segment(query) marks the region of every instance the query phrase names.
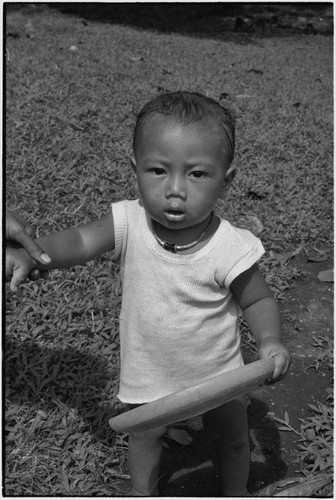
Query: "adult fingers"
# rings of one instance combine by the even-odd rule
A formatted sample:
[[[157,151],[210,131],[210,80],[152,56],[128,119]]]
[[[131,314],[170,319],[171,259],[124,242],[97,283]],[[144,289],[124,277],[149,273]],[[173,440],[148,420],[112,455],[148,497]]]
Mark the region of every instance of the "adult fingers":
[[[14,241],[18,243],[25,248],[28,253],[36,260],[42,264],[47,264],[51,262],[50,258],[44,251],[33,239],[34,235],[34,231],[31,225],[19,216],[7,209],[6,212],[6,240]]]
[[[49,264],[51,261],[50,257],[46,254],[44,250],[31,238],[27,232],[23,230],[19,232],[15,235],[15,239],[18,243],[22,245],[32,258],[42,264]]]
[[[21,217],[15,214],[14,216],[21,225],[23,229],[23,231],[27,232],[30,237],[33,238],[35,237],[35,231],[33,227],[25,220]],[[22,231],[21,227],[20,230]]]
[[[25,220],[20,216],[7,209],[6,210],[6,240],[16,240],[16,236],[23,231],[25,231],[33,238],[35,234],[33,227]]]

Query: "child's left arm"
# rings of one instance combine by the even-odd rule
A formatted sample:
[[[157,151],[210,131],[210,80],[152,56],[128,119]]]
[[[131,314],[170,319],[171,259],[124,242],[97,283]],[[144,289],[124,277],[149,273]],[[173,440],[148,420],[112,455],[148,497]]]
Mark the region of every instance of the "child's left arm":
[[[256,264],[249,269],[237,277],[231,284],[231,290],[241,309],[258,346],[259,358],[271,357],[275,360],[275,369],[272,376],[273,381],[279,380],[287,374],[291,361],[291,357],[289,352],[282,342],[282,332],[280,312],[272,293],[259,270]]]

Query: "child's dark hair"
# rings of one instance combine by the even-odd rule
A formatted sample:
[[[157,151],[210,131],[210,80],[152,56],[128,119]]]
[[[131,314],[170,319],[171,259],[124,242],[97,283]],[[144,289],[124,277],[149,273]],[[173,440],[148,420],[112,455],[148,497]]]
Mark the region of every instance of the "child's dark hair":
[[[179,123],[187,124],[203,120],[214,121],[224,133],[224,138],[229,154],[229,162],[231,163],[233,159],[235,147],[235,118],[233,114],[213,99],[196,92],[178,91],[176,92],[163,94],[145,104],[138,115],[134,131],[133,140],[133,147],[135,151],[136,139],[143,125],[150,115],[155,114],[159,114],[174,117]]]

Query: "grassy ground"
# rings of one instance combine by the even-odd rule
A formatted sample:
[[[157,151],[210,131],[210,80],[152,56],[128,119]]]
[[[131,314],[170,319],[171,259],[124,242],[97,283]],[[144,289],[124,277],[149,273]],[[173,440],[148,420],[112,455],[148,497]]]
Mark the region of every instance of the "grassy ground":
[[[278,300],[285,300],[284,292],[300,272],[285,265],[295,251],[313,247],[331,254],[332,244],[333,104],[332,37],[308,35],[276,38],[227,37],[223,40],[138,30],[130,26],[99,22],[63,14],[49,7],[26,7],[8,12],[6,48],[6,188],[7,204],[30,221],[41,234],[82,222],[105,213],[111,202],[134,196],[129,159],[135,114],[146,100],[166,90],[189,89],[206,93],[231,108],[237,115],[237,177],[227,205],[218,205],[218,212],[237,222],[243,213],[255,214],[264,224],[262,239],[267,250],[261,264]],[[126,453],[125,437],[113,435],[107,424],[108,417],[121,409],[115,398],[118,385],[118,317],[120,302],[120,285],[117,268],[108,255],[84,267],[68,271],[55,271],[45,283],[27,284],[15,295],[6,295],[6,495],[76,495],[105,496],[119,494],[119,481],[123,479]]]

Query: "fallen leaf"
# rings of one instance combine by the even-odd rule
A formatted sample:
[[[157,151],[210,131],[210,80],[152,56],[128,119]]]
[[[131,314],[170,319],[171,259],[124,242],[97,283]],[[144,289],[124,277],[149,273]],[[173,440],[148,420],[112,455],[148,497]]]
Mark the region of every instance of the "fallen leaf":
[[[197,417],[192,417],[188,419],[185,423],[185,426],[190,429],[194,431],[198,431],[202,429],[203,427],[203,420],[201,416],[195,416]]]
[[[258,236],[264,229],[264,227],[262,223],[258,217],[252,214],[242,213],[239,216],[237,223],[238,227],[249,230],[250,231],[256,236]]]
[[[130,479],[130,475],[128,474],[121,473],[113,469],[107,468],[106,471],[110,476],[116,478],[120,479],[124,479],[128,480]]]
[[[272,496],[279,497],[300,497],[304,496],[311,497],[315,492],[315,494],[323,487],[331,482],[333,478],[323,473],[322,475],[310,478],[291,478],[277,482],[262,489],[257,492],[258,497]]]
[[[275,252],[271,250],[269,253],[271,259],[278,262],[283,266],[287,264],[290,260],[301,253],[302,249],[302,247],[298,247],[295,251],[291,252],[287,252],[280,254]]]
[[[263,71],[261,70],[256,69],[252,68],[253,69],[247,70],[248,73],[252,72],[256,74],[263,74]]]
[[[323,476],[304,481],[300,481],[297,485],[283,489],[281,492],[276,492],[273,496],[282,497],[310,497],[317,493],[319,490],[331,482],[331,477],[324,475]]]
[[[166,436],[180,444],[185,445],[190,445],[193,440],[192,436],[186,431],[185,430],[172,427],[170,427],[167,432]]]
[[[325,270],[318,273],[318,278],[320,281],[327,282],[334,282],[334,270],[332,269],[328,269],[330,270]]]
[[[311,253],[307,254],[307,261],[310,262],[323,262],[327,260],[328,260],[328,254],[323,252],[317,253],[318,252]]]
[[[20,38],[20,35],[16,32],[7,32],[6,34],[6,38],[9,37],[16,38]]]
[[[161,86],[157,86],[157,91],[159,92],[161,92],[166,93],[171,91]]]
[[[182,477],[208,468],[212,468],[214,463],[210,460],[207,461],[198,465],[194,467],[184,468],[179,470],[172,474],[171,478],[170,476],[170,481],[174,481]]]
[[[247,193],[248,198],[260,200],[267,197],[268,193],[264,192],[257,192],[256,190],[250,189]]]

